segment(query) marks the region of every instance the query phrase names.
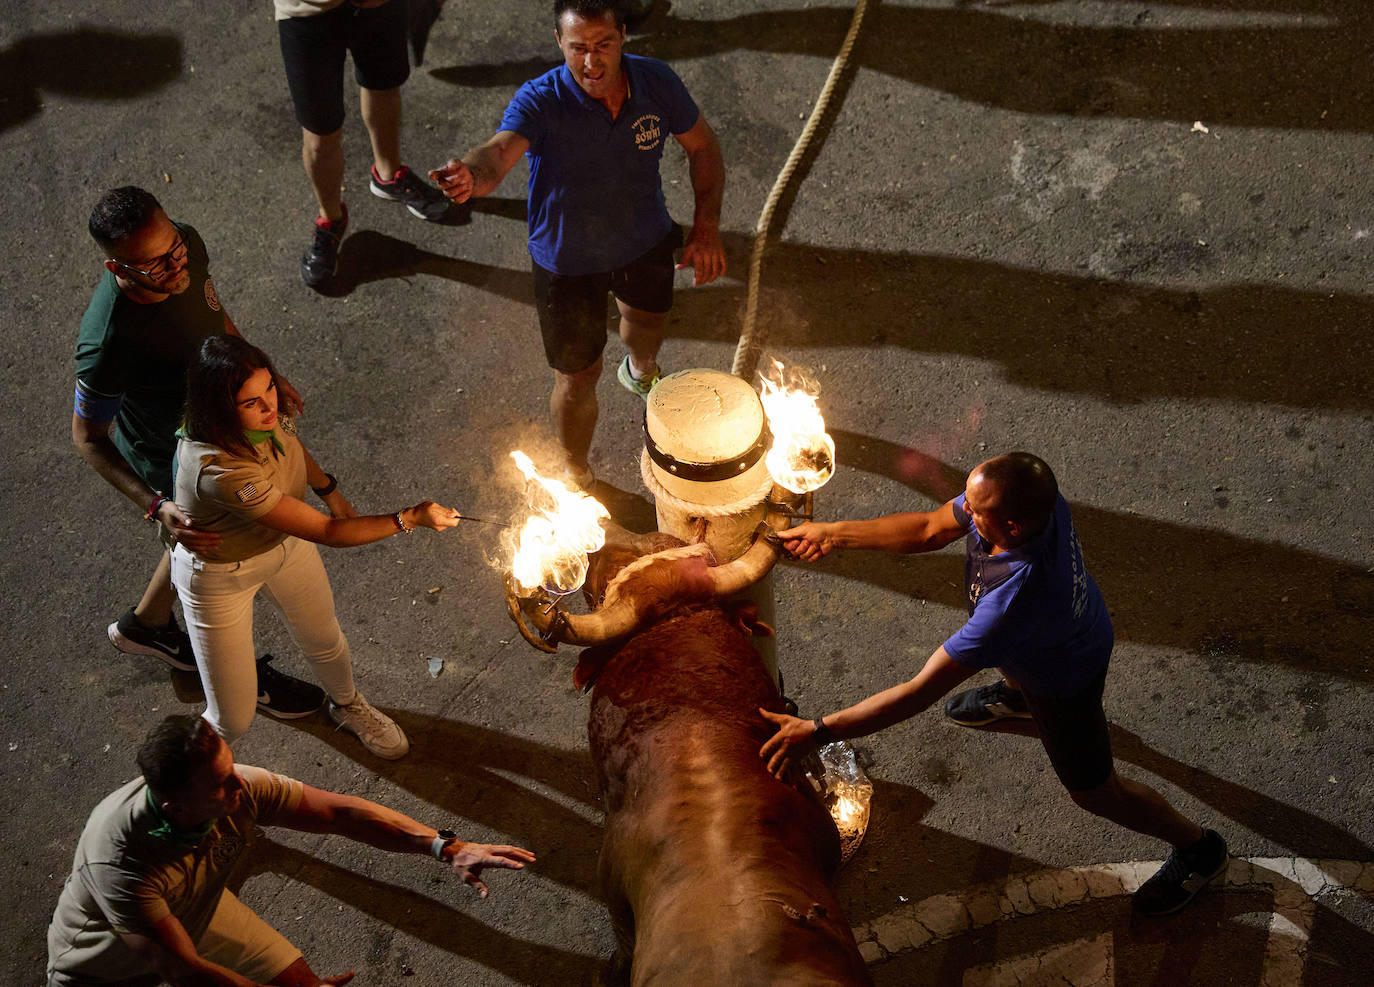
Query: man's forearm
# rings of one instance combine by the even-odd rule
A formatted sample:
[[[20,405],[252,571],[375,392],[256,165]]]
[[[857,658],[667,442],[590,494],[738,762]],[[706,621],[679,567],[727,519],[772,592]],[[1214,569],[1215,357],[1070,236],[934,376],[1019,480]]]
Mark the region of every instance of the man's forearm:
[[[958,664],[941,645],[914,678],[869,697],[850,707],[824,716],[825,725],[837,738],[846,739],[865,736],[907,719],[925,710],[958,684],[974,674],[975,670]]]
[[[482,146],[472,150],[460,160],[468,167],[473,179],[473,189],[470,197],[484,197],[491,194],[500,184],[506,173],[502,168],[501,156],[495,149],[487,146]]]
[[[900,553],[915,553],[942,548],[949,541],[939,539],[930,514],[925,511],[889,515],[869,520],[851,520],[834,522],[832,531],[837,547],[847,549],[858,548]]]
[[[106,436],[88,440],[74,440],[74,444],[81,455],[95,470],[104,479],[136,505],[146,511],[156,494],[129,465],[111,439]]]
[[[705,226],[718,230],[722,205],[725,180],[725,169],[719,145],[713,136],[708,145],[689,155],[689,172],[694,194],[694,226]]]

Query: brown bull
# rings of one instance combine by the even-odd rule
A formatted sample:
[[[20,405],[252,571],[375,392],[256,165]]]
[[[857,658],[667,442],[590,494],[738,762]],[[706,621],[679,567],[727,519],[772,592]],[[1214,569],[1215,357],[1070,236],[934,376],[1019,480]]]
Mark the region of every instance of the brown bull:
[[[599,870],[619,944],[609,975],[617,983],[707,985],[823,985],[872,983],[829,882],[840,861],[840,843],[833,821],[809,789],[799,790],[770,776],[757,752],[774,730],[757,712],[759,707],[783,710],[781,696],[743,630],[749,617],[700,601],[664,615],[671,599],[700,597],[711,580],[705,557],[681,548],[618,579],[614,594],[658,615],[652,625],[621,641],[585,650],[576,675],[579,686],[594,682],[589,725],[590,744],[607,813]],[[639,539],[638,550],[612,545],[595,557],[587,594],[597,600],[613,572],[644,549],[661,546],[668,535]]]

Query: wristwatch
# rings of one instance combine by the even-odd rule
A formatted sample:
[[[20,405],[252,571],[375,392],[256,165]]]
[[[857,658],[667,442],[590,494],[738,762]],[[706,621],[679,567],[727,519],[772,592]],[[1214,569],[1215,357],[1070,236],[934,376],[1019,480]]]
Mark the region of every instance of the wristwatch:
[[[817,748],[824,746],[832,742],[836,739],[832,732],[823,722],[824,717],[818,717],[813,720],[814,728],[812,739]]]
[[[430,849],[431,854],[438,860],[444,860],[443,850],[450,844],[454,842],[458,839],[458,834],[454,831],[450,829],[439,829],[431,844]]]

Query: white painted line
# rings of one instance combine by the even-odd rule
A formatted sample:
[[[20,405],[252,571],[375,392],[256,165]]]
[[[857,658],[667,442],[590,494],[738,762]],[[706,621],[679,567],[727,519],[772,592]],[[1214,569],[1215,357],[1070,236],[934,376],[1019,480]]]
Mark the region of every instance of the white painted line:
[[[1002,921],[1132,893],[1161,866],[1162,861],[1134,861],[1025,872],[904,905],[854,929],[863,956],[871,964]],[[1374,892],[1374,862],[1297,858],[1232,858],[1226,874],[1210,886],[1217,890],[1269,891],[1274,899],[1260,984],[1286,987],[1302,981],[1309,939],[1318,907],[1316,896],[1339,889]],[[1015,971],[1025,964],[1028,972],[1048,963],[1056,970],[1070,959],[1079,964],[1064,981],[1082,987],[1111,981],[1112,953],[1090,944],[1099,940],[1084,941],[966,971],[964,983],[969,986],[1019,982]],[[1108,979],[1098,977],[1105,967]]]

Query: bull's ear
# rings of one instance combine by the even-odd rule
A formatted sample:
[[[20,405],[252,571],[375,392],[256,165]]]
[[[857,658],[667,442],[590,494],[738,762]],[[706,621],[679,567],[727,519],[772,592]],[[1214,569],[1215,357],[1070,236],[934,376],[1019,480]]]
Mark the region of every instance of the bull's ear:
[[[584,693],[589,691],[595,684],[606,664],[615,655],[618,645],[603,644],[586,648],[582,651],[574,673],[574,685],[577,690]]]
[[[768,624],[758,619],[758,605],[751,603],[745,603],[737,606],[730,614],[731,619],[740,630],[748,636],[761,637],[774,637],[775,633],[773,628]]]

